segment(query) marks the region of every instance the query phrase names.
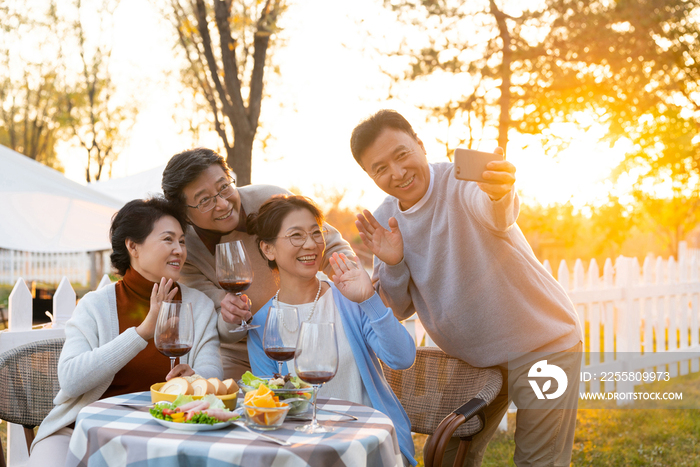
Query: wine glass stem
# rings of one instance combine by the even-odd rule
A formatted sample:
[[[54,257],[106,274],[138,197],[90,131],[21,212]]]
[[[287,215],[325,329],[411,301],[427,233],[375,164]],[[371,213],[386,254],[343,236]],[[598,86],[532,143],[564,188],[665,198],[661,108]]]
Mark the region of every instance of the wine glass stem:
[[[317,397],[318,392],[322,385],[323,384],[314,384],[312,385],[314,389],[312,399],[313,410],[312,415],[311,427],[315,427],[314,428],[318,426],[317,417],[317,407],[316,403]]]
[[[242,320],[240,325],[239,325],[238,329],[247,329],[248,325],[248,323],[246,320]],[[238,293],[233,294],[238,297],[238,296],[242,295],[242,292],[238,292]]]
[[[170,357],[171,365],[171,371],[173,370],[175,362],[175,357]]]
[[[282,374],[283,362],[281,361],[279,361],[277,362],[278,366],[278,372],[281,376]]]

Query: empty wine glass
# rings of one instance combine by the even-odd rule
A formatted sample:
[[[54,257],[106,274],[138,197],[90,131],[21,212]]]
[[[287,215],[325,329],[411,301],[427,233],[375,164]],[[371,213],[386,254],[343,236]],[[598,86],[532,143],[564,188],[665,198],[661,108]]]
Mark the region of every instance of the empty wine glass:
[[[264,351],[269,358],[277,361],[278,367],[278,373],[282,375],[282,367],[284,362],[291,360],[295,357],[296,344],[299,330],[299,324],[298,311],[296,307],[280,306],[271,306],[269,308],[263,335],[263,347]]]
[[[237,240],[232,242],[216,244],[216,268],[217,280],[221,288],[236,295],[240,295],[251,285],[253,278],[253,271],[243,241]],[[259,325],[250,325],[246,322],[242,322],[240,326],[229,332],[234,332],[245,331],[259,327]]]
[[[296,347],[294,362],[297,376],[304,381],[313,386],[313,395],[312,399],[313,409],[312,423],[302,426],[298,426],[295,430],[307,433],[323,433],[333,431],[332,427],[325,426],[318,424],[316,413],[316,401],[318,391],[323,384],[329,381],[336,375],[338,367],[338,349],[334,323],[317,323],[303,322],[300,329]]]
[[[158,316],[154,336],[155,345],[158,351],[170,358],[171,362],[171,370],[173,369],[176,357],[181,357],[187,354],[192,348],[194,336],[194,323],[191,303],[178,301],[164,301],[161,305]]]

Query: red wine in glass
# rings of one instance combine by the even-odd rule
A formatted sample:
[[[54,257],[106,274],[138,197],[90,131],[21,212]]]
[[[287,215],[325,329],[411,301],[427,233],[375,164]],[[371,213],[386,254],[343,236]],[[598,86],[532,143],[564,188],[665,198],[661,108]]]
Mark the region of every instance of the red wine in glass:
[[[269,306],[263,336],[263,349],[267,356],[277,362],[278,366],[278,373],[282,375],[284,362],[294,359],[299,329],[298,309],[295,306]]]
[[[295,354],[295,347],[272,347],[264,349],[266,355],[270,358],[279,362],[289,361],[293,359]]]
[[[319,385],[327,382],[333,379],[336,373],[328,371],[307,371],[296,374],[299,378],[308,383],[314,385]]]
[[[239,281],[219,280],[220,287],[230,293],[236,294],[236,295],[240,294],[244,291],[249,288],[252,282],[250,281]]]
[[[244,245],[242,241],[238,240],[231,242],[217,244],[215,253],[217,281],[222,288],[228,292],[239,295],[251,285],[253,278],[253,270]],[[240,326],[229,332],[236,332],[245,331],[259,327],[259,325],[250,325],[246,322],[242,322]]]
[[[181,344],[175,343],[177,344],[161,344],[157,346],[157,350],[161,353],[169,357],[180,357],[186,355],[191,349],[191,345]]]

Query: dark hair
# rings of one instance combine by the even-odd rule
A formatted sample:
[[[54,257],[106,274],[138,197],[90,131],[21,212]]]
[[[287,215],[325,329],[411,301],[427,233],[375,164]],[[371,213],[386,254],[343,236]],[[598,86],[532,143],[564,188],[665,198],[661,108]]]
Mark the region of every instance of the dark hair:
[[[384,109],[377,112],[366,119],[356,126],[353,130],[350,141],[351,151],[356,161],[362,166],[360,158],[362,154],[368,147],[372,145],[383,130],[387,127],[402,131],[406,133],[417,140],[417,135],[407,120],[400,114],[394,110]]]
[[[130,265],[130,257],[125,241],[130,239],[137,244],[142,244],[152,231],[156,221],[165,216],[171,216],[176,219],[184,231],[187,225],[180,209],[162,197],[155,197],[147,200],[136,199],[129,202],[125,205],[113,216],[110,231],[112,250],[110,257],[112,265],[119,275],[123,276]]]
[[[224,172],[228,174],[230,170],[224,158],[213,150],[205,148],[194,148],[196,149],[187,150],[175,155],[171,158],[163,172],[162,183],[162,188],[166,199],[172,203],[175,203],[184,213],[184,208],[186,203],[185,196],[183,192],[186,186],[193,182],[198,176],[212,165],[217,164],[221,167]]]
[[[264,254],[260,246],[261,242],[271,243],[278,236],[283,223],[288,214],[294,211],[306,209],[311,213],[319,225],[323,225],[324,217],[321,211],[315,203],[307,197],[295,195],[274,195],[261,205],[257,213],[253,213],[247,216],[246,221],[247,234],[256,235],[256,242],[259,251],[264,260],[266,260],[271,270],[278,270],[275,260],[268,260]]]

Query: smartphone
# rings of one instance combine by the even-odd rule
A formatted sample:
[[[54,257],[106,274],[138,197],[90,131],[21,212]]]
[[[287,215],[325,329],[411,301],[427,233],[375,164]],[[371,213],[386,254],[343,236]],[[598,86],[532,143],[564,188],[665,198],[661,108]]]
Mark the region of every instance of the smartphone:
[[[500,161],[504,160],[504,156],[497,154],[478,151],[469,149],[457,148],[454,153],[455,178],[468,181],[484,182],[485,181],[482,177],[483,172],[487,170],[486,165],[492,161]]]

